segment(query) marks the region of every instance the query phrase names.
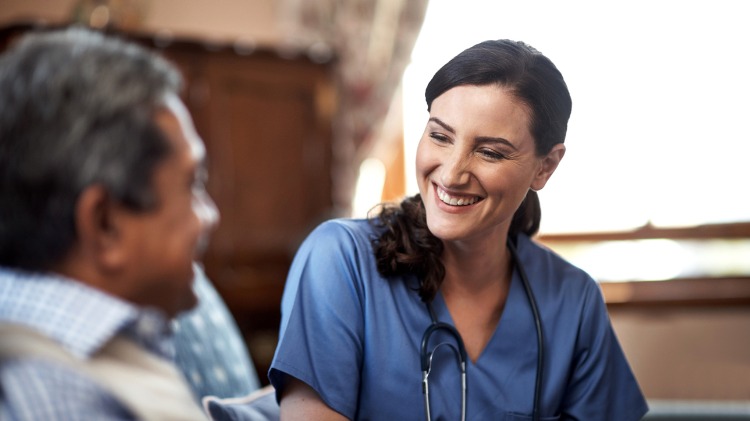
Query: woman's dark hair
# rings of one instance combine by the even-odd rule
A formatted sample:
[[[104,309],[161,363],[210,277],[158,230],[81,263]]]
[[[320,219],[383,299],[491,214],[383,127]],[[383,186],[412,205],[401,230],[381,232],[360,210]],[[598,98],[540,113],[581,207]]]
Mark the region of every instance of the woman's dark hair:
[[[530,131],[535,141],[536,154],[543,157],[556,145],[564,142],[572,104],[567,86],[561,74],[551,61],[534,48],[522,42],[507,40],[484,41],[465,50],[444,65],[433,77],[426,88],[425,97],[429,111],[433,100],[456,86],[469,85],[481,86],[494,85],[501,86],[528,108],[530,116]],[[404,200],[398,205],[383,205],[379,214],[373,221],[385,228],[374,244],[379,273],[387,277],[409,273],[419,276],[421,280],[419,293],[423,301],[428,302],[433,299],[443,281],[445,270],[441,260],[443,245],[427,228],[424,205],[419,194]],[[530,190],[513,216],[509,232],[509,237],[514,238],[521,232],[531,236],[537,233],[541,218],[541,209],[537,193]]]

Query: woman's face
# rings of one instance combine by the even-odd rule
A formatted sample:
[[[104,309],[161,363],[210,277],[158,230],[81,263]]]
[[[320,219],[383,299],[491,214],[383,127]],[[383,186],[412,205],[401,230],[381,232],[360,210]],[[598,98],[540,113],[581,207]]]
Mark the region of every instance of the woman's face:
[[[444,241],[466,241],[483,238],[502,240],[507,233],[513,215],[530,188],[538,190],[544,186],[564,153],[564,145],[556,145],[548,156],[538,157],[535,152],[535,142],[529,130],[530,115],[527,109],[503,88],[495,85],[484,86],[464,85],[448,90],[433,101],[428,122],[417,149],[416,170],[420,192],[426,207],[427,223],[431,232]]]

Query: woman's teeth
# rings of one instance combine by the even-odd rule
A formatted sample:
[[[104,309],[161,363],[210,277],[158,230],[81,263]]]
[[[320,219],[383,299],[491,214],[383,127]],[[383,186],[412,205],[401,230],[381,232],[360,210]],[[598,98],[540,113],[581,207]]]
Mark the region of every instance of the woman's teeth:
[[[440,189],[437,189],[437,195],[441,201],[452,206],[466,206],[471,205],[475,203],[479,200],[479,197],[475,196],[468,198],[460,198],[452,197],[447,193]]]

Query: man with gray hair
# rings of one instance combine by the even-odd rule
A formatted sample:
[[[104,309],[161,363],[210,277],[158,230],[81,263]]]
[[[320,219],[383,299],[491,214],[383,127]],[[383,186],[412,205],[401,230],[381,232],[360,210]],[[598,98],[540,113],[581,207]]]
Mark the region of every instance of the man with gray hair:
[[[85,29],[66,29],[28,35],[0,58],[0,420],[123,419],[191,420],[204,418],[185,381],[171,362],[169,319],[197,303],[192,287],[193,265],[219,215],[204,187],[205,148],[194,128],[189,113],[177,95],[182,81],[174,67],[147,49]]]

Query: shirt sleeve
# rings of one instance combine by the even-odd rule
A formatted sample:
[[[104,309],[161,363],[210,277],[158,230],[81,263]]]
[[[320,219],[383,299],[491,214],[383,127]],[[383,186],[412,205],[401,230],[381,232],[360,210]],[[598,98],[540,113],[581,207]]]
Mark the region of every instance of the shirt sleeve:
[[[586,290],[584,306],[584,317],[579,328],[575,359],[568,388],[563,406],[562,420],[600,420],[623,421],[640,420],[648,410],[647,405],[613,330],[598,283],[591,282]]]
[[[269,379],[279,394],[283,388],[285,376],[292,376],[311,386],[329,407],[350,419],[354,418],[356,413],[362,360],[364,323],[362,306],[363,298],[361,262],[372,249],[360,238],[355,238],[351,229],[342,223],[330,221],[315,229],[301,246],[290,269],[282,302],[282,318],[279,341],[269,374]]]

